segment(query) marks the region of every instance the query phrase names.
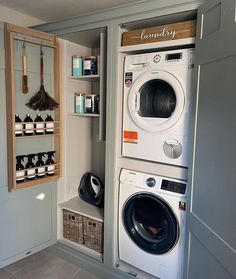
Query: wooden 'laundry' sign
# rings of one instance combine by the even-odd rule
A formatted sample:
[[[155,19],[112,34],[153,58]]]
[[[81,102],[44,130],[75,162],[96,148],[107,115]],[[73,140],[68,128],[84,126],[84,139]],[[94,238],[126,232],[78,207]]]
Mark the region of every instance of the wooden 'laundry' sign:
[[[154,27],[141,29],[125,32],[122,35],[122,46],[150,43],[163,41],[180,39],[187,38],[195,37],[196,35],[196,21],[194,20],[190,20],[192,21],[187,21]]]

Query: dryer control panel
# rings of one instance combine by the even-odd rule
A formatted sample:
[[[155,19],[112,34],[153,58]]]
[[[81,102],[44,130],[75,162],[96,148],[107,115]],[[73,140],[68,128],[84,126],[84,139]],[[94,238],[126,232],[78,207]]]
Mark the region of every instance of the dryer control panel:
[[[163,179],[161,185],[161,189],[164,190],[173,192],[181,194],[185,194],[186,188],[186,184],[178,182],[167,180]]]

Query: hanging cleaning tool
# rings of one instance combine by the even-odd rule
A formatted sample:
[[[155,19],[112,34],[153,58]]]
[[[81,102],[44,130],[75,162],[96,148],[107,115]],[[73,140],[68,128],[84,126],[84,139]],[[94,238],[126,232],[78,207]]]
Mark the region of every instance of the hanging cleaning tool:
[[[27,106],[32,109],[35,110],[45,111],[48,110],[53,110],[58,107],[59,104],[45,91],[44,84],[44,69],[43,54],[44,56],[43,50],[41,45],[40,52],[40,72],[41,84],[40,89],[29,101],[26,105]]]
[[[28,160],[28,161],[26,165],[26,178],[27,180],[31,180],[35,179],[35,172],[36,172],[35,168],[35,164],[33,162],[34,157],[35,159],[36,154],[30,154],[26,155],[26,156]]]
[[[25,180],[25,172],[24,168],[25,169],[22,163],[23,161],[24,163],[24,159],[26,156],[24,155],[20,155],[16,156],[16,162],[17,160],[16,167],[16,181],[17,183],[22,182]]]
[[[37,153],[38,160],[35,165],[36,165],[37,169],[37,175],[35,175],[39,178],[44,177],[46,172],[46,169],[45,164],[42,158],[46,156],[45,155],[46,153],[44,152],[40,152],[42,153]]]
[[[48,153],[47,151],[48,159],[46,161],[47,169],[46,174],[49,176],[51,176],[55,174],[55,163],[53,159],[53,157],[55,153],[55,151],[49,151]]]
[[[27,94],[28,92],[28,84],[27,67],[27,61],[26,52],[25,41],[23,44],[22,59],[23,69],[22,86],[22,90],[24,94]]]

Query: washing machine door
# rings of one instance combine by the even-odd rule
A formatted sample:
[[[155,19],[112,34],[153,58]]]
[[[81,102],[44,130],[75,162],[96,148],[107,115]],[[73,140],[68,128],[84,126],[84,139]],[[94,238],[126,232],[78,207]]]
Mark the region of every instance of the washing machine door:
[[[177,78],[169,72],[159,70],[161,71],[149,71],[141,75],[134,83],[129,92],[128,101],[128,109],[131,117],[137,126],[148,132],[157,132],[166,130],[173,126],[179,119],[183,111],[185,102],[185,96],[182,85]]]
[[[123,223],[126,230],[130,237],[136,245],[146,252],[153,254],[162,254],[166,253],[172,249],[178,241],[179,235],[179,225],[175,215],[169,205],[161,198],[155,195],[144,193],[133,195],[126,203],[123,208]]]

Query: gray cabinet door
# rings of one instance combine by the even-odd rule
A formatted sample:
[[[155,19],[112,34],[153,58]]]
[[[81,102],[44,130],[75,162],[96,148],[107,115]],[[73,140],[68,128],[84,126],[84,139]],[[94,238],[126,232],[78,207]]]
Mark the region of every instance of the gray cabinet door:
[[[236,29],[235,0],[209,0],[198,10],[198,32],[196,48],[195,71],[195,91],[197,95],[193,160],[193,164],[190,176],[191,183],[191,194],[189,198],[188,229],[188,254],[186,274],[187,279],[211,279],[229,279],[236,278],[236,156]]]

